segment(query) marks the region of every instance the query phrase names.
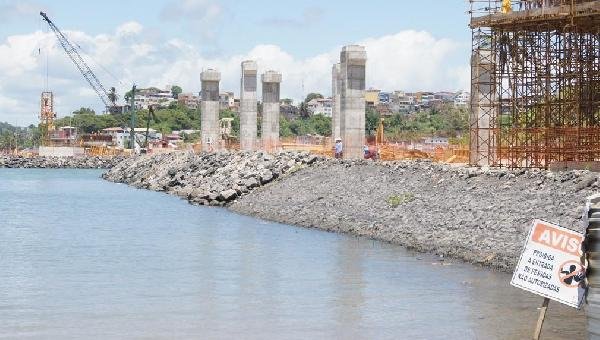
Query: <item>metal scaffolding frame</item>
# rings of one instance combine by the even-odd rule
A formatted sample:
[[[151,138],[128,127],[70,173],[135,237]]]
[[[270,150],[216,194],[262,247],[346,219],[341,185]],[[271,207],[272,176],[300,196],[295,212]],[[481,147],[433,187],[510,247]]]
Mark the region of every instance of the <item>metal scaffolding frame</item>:
[[[502,0],[471,0],[472,56],[471,64],[472,70],[470,133],[470,163],[474,165],[516,168],[541,168],[574,166],[578,163],[600,162],[600,1],[571,0],[513,1],[512,8],[507,9]]]

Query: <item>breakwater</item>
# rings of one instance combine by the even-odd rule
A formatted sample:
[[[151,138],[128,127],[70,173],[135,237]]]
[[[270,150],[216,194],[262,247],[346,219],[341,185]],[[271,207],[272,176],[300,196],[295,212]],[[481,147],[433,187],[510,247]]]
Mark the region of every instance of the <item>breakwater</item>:
[[[230,153],[208,154],[177,153],[165,155],[143,156],[125,160],[103,175],[107,180],[177,195],[195,204],[225,206],[236,212],[279,222],[378,239],[421,251],[457,258],[507,271],[512,270],[519,256],[524,239],[534,218],[539,218],[581,231],[581,213],[585,197],[599,190],[598,173],[586,171],[551,172],[539,170],[484,169],[454,166],[423,161],[384,162],[328,160],[304,153],[284,153],[273,155],[258,153]]]
[[[65,168],[88,169],[106,169],[110,168],[124,160],[124,157],[106,157],[88,156],[66,157],[47,157],[39,156],[31,157],[9,156],[4,156],[0,155],[0,168]]]

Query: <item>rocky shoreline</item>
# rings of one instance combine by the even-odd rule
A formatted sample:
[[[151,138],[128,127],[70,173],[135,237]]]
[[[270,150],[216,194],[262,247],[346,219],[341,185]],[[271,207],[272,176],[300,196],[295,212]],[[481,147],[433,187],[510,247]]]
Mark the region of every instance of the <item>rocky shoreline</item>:
[[[108,169],[119,163],[125,159],[124,157],[103,157],[89,156],[67,157],[46,157],[40,156],[32,157],[10,156],[4,156],[0,155],[0,168],[63,168],[86,169]]]
[[[538,170],[518,170],[466,168],[423,161],[407,161],[380,163],[368,161],[348,161],[328,160],[304,153],[283,153],[276,155],[257,153],[234,153],[206,154],[179,153],[153,156],[142,156],[125,160],[103,175],[106,180],[177,195],[199,205],[225,206],[236,212],[278,222],[378,239],[421,251],[456,258],[506,271],[513,270],[532,220],[539,218],[581,231],[582,209],[586,196],[599,191],[599,173],[584,171],[551,172]]]
[[[190,201],[190,203],[199,205],[224,206],[249,193],[258,187],[263,186],[287,174],[293,173],[304,167],[323,161],[322,158],[306,153],[282,153],[276,156],[264,153],[208,153],[197,155],[191,152],[180,152],[148,156],[140,156],[128,159],[117,165],[103,175],[104,179],[114,182],[123,183],[139,188],[165,192],[179,196]]]

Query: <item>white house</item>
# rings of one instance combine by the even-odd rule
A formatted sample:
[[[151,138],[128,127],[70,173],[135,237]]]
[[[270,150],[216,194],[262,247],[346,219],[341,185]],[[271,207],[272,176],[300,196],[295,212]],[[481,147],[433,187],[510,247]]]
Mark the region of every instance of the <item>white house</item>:
[[[465,91],[461,91],[454,99],[454,106],[457,107],[466,107],[469,105],[470,99],[470,93]]]
[[[333,102],[332,98],[315,98],[307,103],[307,107],[309,112],[314,115],[320,114],[326,117],[332,117],[333,107]]]

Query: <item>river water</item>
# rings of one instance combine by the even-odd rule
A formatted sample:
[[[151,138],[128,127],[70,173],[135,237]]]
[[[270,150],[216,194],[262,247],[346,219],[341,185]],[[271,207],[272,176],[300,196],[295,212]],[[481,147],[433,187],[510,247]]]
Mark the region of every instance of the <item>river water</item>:
[[[509,287],[509,275],[408,251],[396,246],[348,236],[272,223],[234,214],[224,209],[196,207],[174,197],[102,181],[97,170],[50,170],[0,169],[0,338],[35,339],[323,339],[516,339],[529,337],[537,317],[537,308],[542,299]],[[585,327],[582,315],[551,302],[545,338],[582,339]]]

